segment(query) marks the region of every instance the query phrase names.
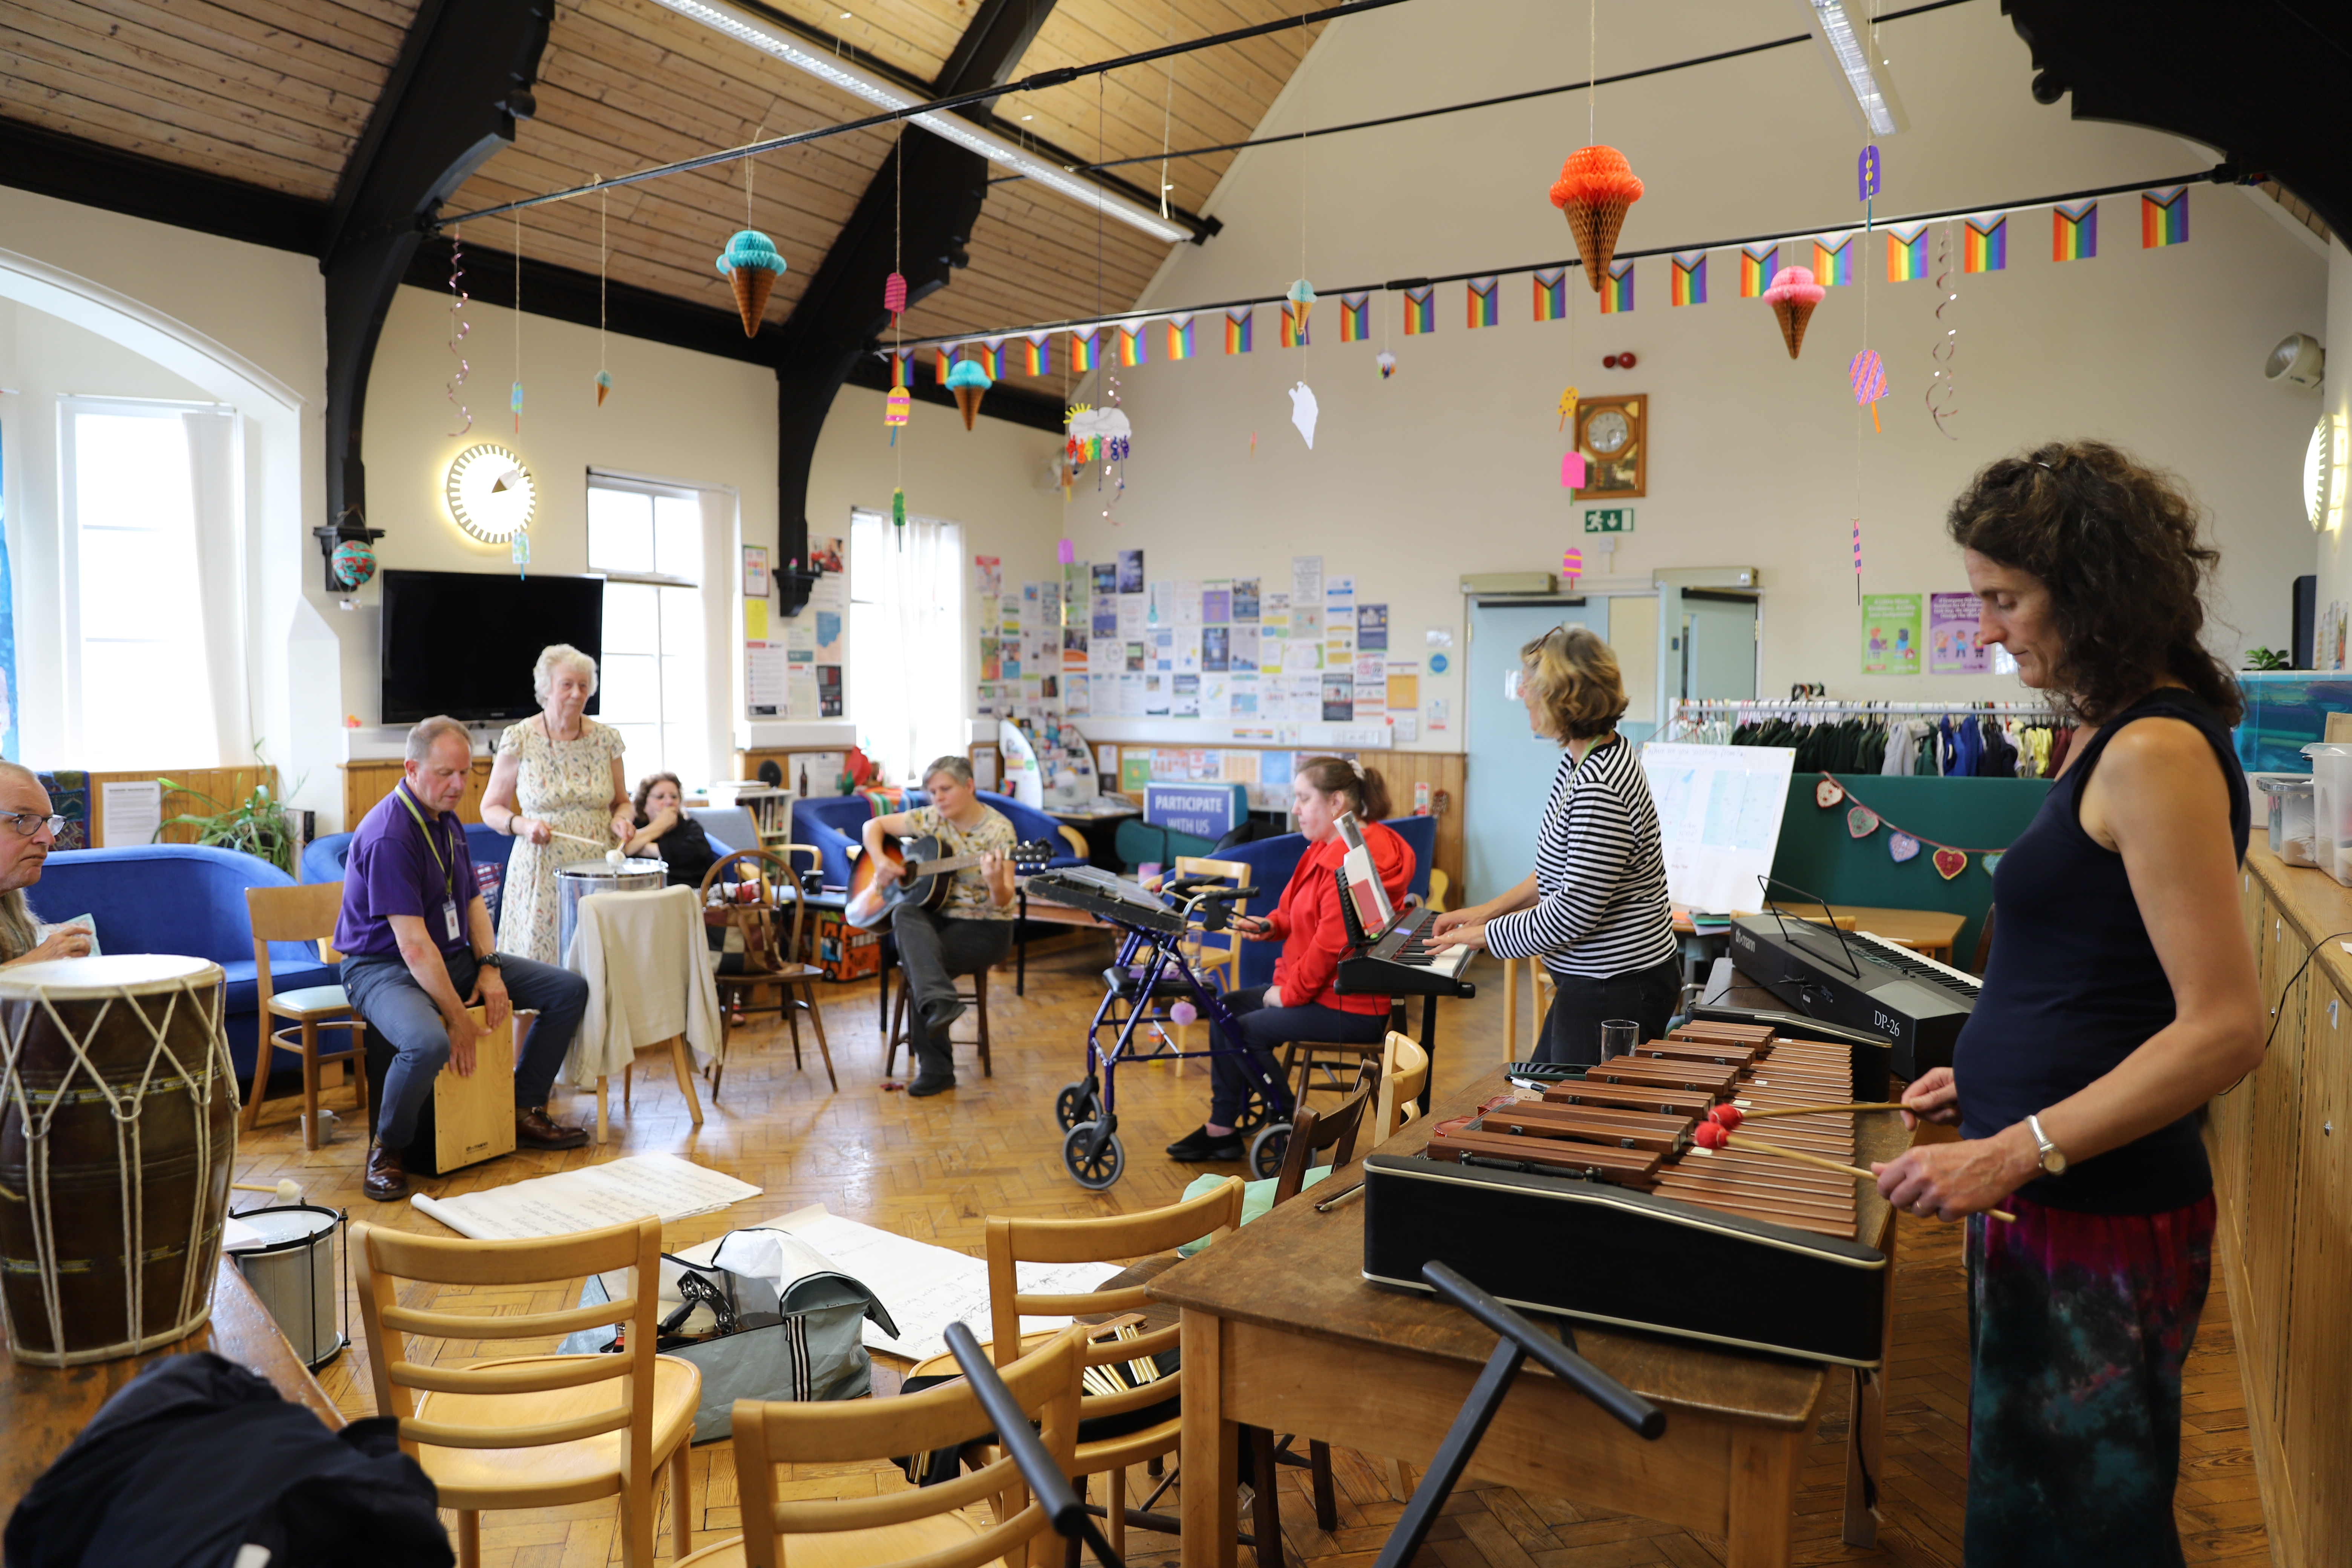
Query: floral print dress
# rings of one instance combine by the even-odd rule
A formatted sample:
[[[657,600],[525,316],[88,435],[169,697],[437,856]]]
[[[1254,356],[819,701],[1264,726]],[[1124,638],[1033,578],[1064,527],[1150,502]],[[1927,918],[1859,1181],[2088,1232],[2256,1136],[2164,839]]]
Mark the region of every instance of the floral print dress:
[[[612,842],[613,763],[624,754],[624,740],[617,731],[583,717],[577,740],[551,742],[539,717],[515,723],[500,734],[497,754],[518,756],[517,801],[521,816],[546,822],[551,828],[604,844]],[[559,837],[541,847],[519,837],[513,846],[504,884],[498,942],[499,952],[552,964],[560,963],[558,871],[563,866],[600,858],[591,847]]]

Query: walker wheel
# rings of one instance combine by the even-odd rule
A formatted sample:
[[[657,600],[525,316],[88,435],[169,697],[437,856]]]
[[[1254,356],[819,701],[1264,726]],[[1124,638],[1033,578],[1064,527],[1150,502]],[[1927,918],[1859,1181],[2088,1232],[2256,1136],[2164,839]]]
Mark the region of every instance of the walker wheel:
[[[1123,1170],[1123,1148],[1116,1133],[1108,1138],[1099,1151],[1088,1152],[1097,1123],[1088,1121],[1070,1128],[1062,1149],[1065,1164],[1075,1180],[1083,1187],[1095,1191],[1106,1190],[1118,1181]]]
[[[1252,1174],[1259,1179],[1271,1179],[1280,1174],[1293,1127],[1289,1121],[1270,1123],[1262,1128],[1252,1140],[1248,1152],[1248,1166]]]
[[[1262,1091],[1253,1087],[1234,1125],[1237,1131],[1250,1132],[1265,1125],[1268,1118],[1267,1101]]]
[[[1066,1085],[1058,1093],[1055,1105],[1055,1120],[1065,1132],[1082,1122],[1097,1120],[1099,1114],[1098,1100],[1091,1080],[1078,1080]]]

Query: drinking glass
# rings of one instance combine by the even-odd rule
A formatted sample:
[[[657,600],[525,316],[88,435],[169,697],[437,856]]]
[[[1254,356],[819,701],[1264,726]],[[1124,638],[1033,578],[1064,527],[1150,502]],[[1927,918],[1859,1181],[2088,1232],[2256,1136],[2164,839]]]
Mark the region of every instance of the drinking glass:
[[[1631,1055],[1638,1042],[1639,1026],[1637,1021],[1628,1019],[1604,1020],[1600,1026],[1602,1060]]]

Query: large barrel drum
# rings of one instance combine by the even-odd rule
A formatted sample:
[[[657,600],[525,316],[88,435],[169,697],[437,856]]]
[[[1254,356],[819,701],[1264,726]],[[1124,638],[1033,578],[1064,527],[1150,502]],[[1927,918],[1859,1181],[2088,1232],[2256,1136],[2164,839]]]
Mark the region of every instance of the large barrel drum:
[[[111,955],[0,968],[0,1310],[13,1353],[21,1361],[59,1366],[132,1355],[180,1340],[207,1321],[229,1195],[238,1097],[221,1022],[225,974],[205,959],[162,955]]]

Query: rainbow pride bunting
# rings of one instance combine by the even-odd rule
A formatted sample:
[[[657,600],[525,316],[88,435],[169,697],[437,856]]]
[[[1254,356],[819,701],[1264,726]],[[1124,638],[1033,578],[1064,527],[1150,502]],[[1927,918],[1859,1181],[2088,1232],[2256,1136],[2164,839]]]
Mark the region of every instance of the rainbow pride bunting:
[[[1761,246],[1743,246],[1740,267],[1740,297],[1745,298],[1760,298],[1779,268],[1779,247],[1777,244]]]
[[[1016,373],[1034,377],[1042,377],[1050,374],[1050,350],[1051,333],[1034,333],[1023,338],[1013,351],[1013,365]]]
[[[1297,315],[1293,303],[1286,300],[1282,306],[1278,340],[1281,348],[1307,347],[1309,341],[1309,323]]]
[[[1498,325],[1498,279],[1495,275],[1467,279],[1465,295],[1466,326],[1472,330]]]
[[[1817,283],[1823,286],[1851,286],[1853,281],[1853,235],[1848,234],[1832,246],[1826,237],[1817,237],[1812,244],[1812,267]]]
[[[1170,318],[1166,324],[1166,357],[1171,362],[1190,359],[1194,353],[1193,319],[1190,314]]]
[[[1121,325],[1117,330],[1117,344],[1118,363],[1123,368],[1131,368],[1148,362],[1148,349],[1146,338],[1149,324],[1138,323],[1133,325]]]
[[[1707,252],[1702,251],[1675,254],[1671,258],[1672,268],[1670,302],[1672,306],[1698,305],[1707,302]]]
[[[1894,226],[1887,233],[1887,279],[1891,282],[1922,279],[1929,276],[1928,226],[1921,225]]]
[[[1346,343],[1360,341],[1368,337],[1369,291],[1342,295],[1339,307],[1340,342]]]
[[[2053,207],[2053,259],[2057,262],[2095,258],[2097,253],[2097,202],[2092,201],[2077,204],[2058,204]]]
[[[892,383],[894,386],[909,386],[911,383],[913,354],[911,351],[893,351],[889,355]]]
[[[1408,336],[1434,332],[1436,326],[1433,286],[1407,289],[1404,292],[1403,317],[1403,332]]]
[[[2186,243],[2189,237],[2188,192],[2184,185],[2143,192],[2141,207],[2143,248],[2154,248]]]
[[[1224,329],[1224,352],[1229,355],[1251,353],[1253,342],[1254,309],[1249,306],[1226,310]]]
[[[1533,320],[1538,323],[1563,319],[1567,314],[1566,271],[1564,268],[1537,269],[1533,276]]]
[[[966,345],[963,358],[976,363],[992,383],[1001,378],[1002,349],[1003,338],[985,340],[980,343]]]
[[[1634,259],[1627,258],[1611,262],[1601,295],[1601,314],[1630,312],[1634,309]]]
[[[946,384],[950,370],[950,360],[949,348],[943,346],[935,347],[934,362],[935,383],[942,385]]]
[[[1966,220],[1966,234],[1964,245],[1964,272],[1972,273],[2003,270],[2006,266],[2006,215],[1982,219],[1971,217]]]
[[[1071,333],[1068,369],[1072,374],[1084,374],[1097,369],[1100,362],[1099,330],[1091,328]]]

